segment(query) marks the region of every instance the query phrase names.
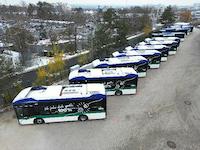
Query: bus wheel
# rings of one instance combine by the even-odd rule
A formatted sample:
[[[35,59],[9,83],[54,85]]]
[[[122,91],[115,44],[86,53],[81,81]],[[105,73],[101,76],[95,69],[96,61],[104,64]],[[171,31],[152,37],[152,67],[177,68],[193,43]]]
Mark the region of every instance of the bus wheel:
[[[45,123],[43,119],[41,118],[37,118],[35,119],[34,120],[34,124],[41,124]]]
[[[88,120],[88,116],[86,115],[80,115],[78,118],[79,121],[84,121]]]
[[[115,95],[119,96],[122,95],[122,91],[118,90],[115,92]]]

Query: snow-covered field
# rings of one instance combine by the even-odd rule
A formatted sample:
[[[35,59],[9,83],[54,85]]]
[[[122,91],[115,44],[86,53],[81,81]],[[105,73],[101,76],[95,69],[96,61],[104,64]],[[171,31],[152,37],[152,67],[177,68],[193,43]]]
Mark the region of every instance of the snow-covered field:
[[[35,58],[31,60],[31,66],[25,68],[23,72],[27,72],[38,68],[44,66],[48,65],[48,63],[54,58],[50,57],[37,57],[39,58]],[[64,60],[70,59],[78,56],[84,54],[89,53],[89,51],[82,51],[84,52],[77,53],[73,55],[64,54],[63,59]]]

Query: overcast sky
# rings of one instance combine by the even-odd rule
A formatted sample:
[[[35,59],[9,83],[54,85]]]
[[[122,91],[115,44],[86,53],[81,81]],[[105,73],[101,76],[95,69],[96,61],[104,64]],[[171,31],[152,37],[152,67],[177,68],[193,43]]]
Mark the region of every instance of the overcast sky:
[[[135,5],[143,5],[156,4],[173,5],[193,5],[193,3],[200,3],[200,0],[167,0],[161,1],[163,0],[42,0],[40,1],[44,1],[52,3],[60,2],[65,3],[73,4],[96,5],[107,5],[111,6],[118,5],[126,6]],[[21,4],[22,2],[23,1],[26,3],[37,3],[38,1],[39,0],[0,0],[0,3],[3,4]]]

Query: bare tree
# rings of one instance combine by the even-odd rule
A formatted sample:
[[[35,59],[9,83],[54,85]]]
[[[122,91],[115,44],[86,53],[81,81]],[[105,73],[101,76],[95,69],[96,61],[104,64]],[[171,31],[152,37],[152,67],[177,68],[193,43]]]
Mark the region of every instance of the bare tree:
[[[14,46],[14,50],[19,51],[17,52],[21,52],[22,56],[22,64],[24,64],[26,60],[26,53],[28,48],[31,43],[33,43],[34,39],[34,38],[31,34],[30,32],[23,28],[19,27],[11,27],[6,30],[6,39],[8,43],[12,42]]]

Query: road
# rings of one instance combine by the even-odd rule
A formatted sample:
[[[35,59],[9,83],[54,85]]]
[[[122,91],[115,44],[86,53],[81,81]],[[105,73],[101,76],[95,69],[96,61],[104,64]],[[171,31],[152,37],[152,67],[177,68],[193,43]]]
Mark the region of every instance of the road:
[[[200,74],[200,30],[196,29],[191,35],[186,38],[179,48],[178,53],[174,56],[170,56],[168,61],[161,64],[161,69],[149,70],[147,77],[139,80],[138,89],[138,93],[135,95],[118,97],[114,96],[108,98],[108,115],[106,120],[91,121],[83,122],[76,122],[56,123],[41,125],[34,125],[22,126],[18,125],[16,120],[12,111],[0,115],[0,150],[58,150],[144,150],[170,150],[167,144],[168,140],[174,142],[177,150],[200,150]]]

